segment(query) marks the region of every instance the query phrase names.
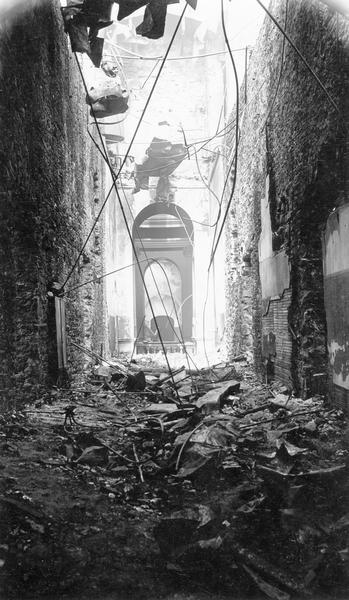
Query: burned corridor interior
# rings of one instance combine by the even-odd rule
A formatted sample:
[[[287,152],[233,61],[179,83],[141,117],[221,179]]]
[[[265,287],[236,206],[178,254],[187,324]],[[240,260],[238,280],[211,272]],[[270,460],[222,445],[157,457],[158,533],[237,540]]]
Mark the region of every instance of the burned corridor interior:
[[[349,0],[0,0],[0,596],[6,600],[346,600],[349,588],[349,441],[348,436],[349,384]]]

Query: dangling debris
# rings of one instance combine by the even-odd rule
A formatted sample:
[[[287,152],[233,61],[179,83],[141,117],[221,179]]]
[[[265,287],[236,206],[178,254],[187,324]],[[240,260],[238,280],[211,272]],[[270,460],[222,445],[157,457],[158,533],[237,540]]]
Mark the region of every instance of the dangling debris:
[[[174,171],[187,156],[187,148],[182,144],[172,144],[170,141],[156,137],[154,137],[141,163],[135,165],[135,187],[132,193],[138,193],[141,189],[145,190],[149,189],[149,177],[155,177],[166,178]]]
[[[95,66],[99,67],[102,60],[104,39],[98,37],[98,31],[112,24],[111,15],[113,0],[83,0],[68,0],[66,7],[62,8],[65,30],[69,34],[72,50],[74,52],[79,52],[88,54]]]
[[[179,0],[115,0],[119,4],[118,19],[119,21],[130,15],[138,9],[144,6],[146,6],[142,23],[136,27],[137,34],[152,39],[157,39],[163,36],[165,27],[167,11],[167,5],[172,4],[177,4]],[[197,0],[187,0],[187,2],[194,10],[197,5]]]
[[[129,93],[123,71],[119,62],[114,59],[109,59],[108,63],[108,69],[99,69],[84,63],[85,67],[84,70],[87,87],[87,102],[91,107],[91,115],[97,118],[102,118],[113,115],[125,113],[128,108]]]

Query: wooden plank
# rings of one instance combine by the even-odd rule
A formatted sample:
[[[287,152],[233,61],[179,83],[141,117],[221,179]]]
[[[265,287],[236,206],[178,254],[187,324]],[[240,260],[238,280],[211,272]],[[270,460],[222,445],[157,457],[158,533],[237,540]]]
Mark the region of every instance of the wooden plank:
[[[63,298],[55,296],[55,308],[56,330],[57,356],[57,362],[59,370],[65,369],[67,365],[66,338],[65,313],[65,302]]]

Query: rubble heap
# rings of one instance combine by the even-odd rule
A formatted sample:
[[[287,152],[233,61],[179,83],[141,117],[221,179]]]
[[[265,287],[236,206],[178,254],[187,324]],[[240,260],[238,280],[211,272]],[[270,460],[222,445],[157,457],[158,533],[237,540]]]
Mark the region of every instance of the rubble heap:
[[[348,581],[348,451],[343,412],[326,406],[326,398],[317,396],[305,401],[294,397],[290,389],[256,383],[245,362],[218,365],[214,368],[190,371],[182,367],[169,373],[146,360],[137,363],[96,366],[84,387],[58,392],[25,412],[4,416],[1,423],[2,451],[12,459],[4,465],[0,503],[6,519],[2,519],[1,574],[9,592],[22,585],[32,593],[40,578],[46,582],[42,589],[52,593],[57,590],[54,572],[60,572],[60,590],[101,578],[101,569],[113,555],[113,567],[123,552],[127,555],[127,541],[113,554],[113,543],[124,528],[137,515],[133,531],[146,538],[148,569],[159,598],[168,585],[212,593],[217,592],[241,598],[270,598],[280,600],[296,598],[345,598]],[[69,524],[48,511],[44,494],[39,502],[10,475],[16,461],[23,464],[20,444],[24,436],[36,448],[31,467],[44,469],[46,478],[64,478]],[[120,575],[111,577],[109,565],[108,578],[112,590],[120,589]],[[104,552],[90,540],[106,535]],[[42,447],[38,442],[43,432],[54,445]],[[132,598],[144,595],[144,588],[132,591]],[[74,502],[69,496],[69,484],[75,488]],[[69,526],[71,530],[62,539],[62,528]],[[40,563],[45,550],[45,568]],[[139,586],[145,575],[137,575]]]

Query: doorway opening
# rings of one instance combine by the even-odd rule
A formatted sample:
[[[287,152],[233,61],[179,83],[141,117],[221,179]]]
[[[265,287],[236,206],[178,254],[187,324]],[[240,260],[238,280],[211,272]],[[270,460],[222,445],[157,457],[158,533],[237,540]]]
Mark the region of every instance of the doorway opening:
[[[135,264],[134,279],[136,352],[157,352],[161,347],[160,336],[170,352],[181,350],[184,342],[186,347],[194,346],[193,333],[193,249],[194,233],[192,221],[186,211],[174,204],[153,203],[147,206],[137,215],[133,228],[133,237],[135,250],[141,271]]]

